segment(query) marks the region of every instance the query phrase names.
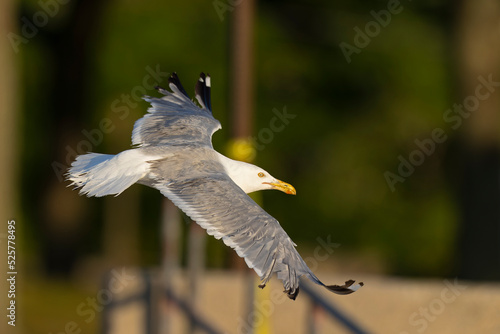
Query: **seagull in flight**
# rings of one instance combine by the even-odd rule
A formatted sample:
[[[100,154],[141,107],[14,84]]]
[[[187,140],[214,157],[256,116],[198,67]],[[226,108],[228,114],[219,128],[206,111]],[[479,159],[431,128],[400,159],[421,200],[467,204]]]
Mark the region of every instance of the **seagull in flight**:
[[[164,96],[160,98],[145,96],[144,100],[151,104],[146,114],[135,123],[132,135],[133,148],[114,155],[91,153],[78,156],[71,166],[66,176],[74,188],[80,188],[80,194],[98,197],[109,195],[118,195],[136,182],[157,189],[208,233],[235,250],[257,274],[261,280],[259,287],[263,288],[275,272],[282,282],[286,295],[294,301],[299,292],[299,278],[304,275],[313,282],[337,294],[349,294],[360,288],[364,283],[354,284],[354,280],[348,280],[342,285],[326,285],[315,276],[298,253],[293,242],[278,222],[247,195],[252,192],[269,189],[279,190],[288,194],[297,194],[293,186],[277,179],[260,167],[247,163],[230,159],[214,150],[211,140],[213,133],[222,127],[220,122],[213,117],[211,103],[211,77],[202,73],[195,86],[195,96],[199,106],[188,95],[174,72],[169,78],[170,91],[160,87],[155,88]]]

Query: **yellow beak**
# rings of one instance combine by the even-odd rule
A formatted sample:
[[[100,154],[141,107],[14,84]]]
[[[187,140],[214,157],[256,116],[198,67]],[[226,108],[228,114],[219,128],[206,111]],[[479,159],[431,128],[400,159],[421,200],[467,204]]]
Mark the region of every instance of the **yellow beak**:
[[[279,180],[275,180],[278,181],[274,183],[270,183],[266,182],[266,183],[271,185],[273,189],[278,190],[279,190],[286,193],[287,194],[296,195],[296,191],[294,187],[291,185],[285,182]]]

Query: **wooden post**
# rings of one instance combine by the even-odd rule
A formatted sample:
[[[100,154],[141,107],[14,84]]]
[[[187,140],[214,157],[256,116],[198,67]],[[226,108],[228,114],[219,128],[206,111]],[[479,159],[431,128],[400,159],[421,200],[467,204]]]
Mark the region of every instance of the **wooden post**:
[[[139,261],[139,232],[140,227],[139,206],[139,196],[138,189],[129,189],[116,197],[108,196],[104,198],[104,214],[102,239],[103,251],[106,261],[114,266],[130,266],[137,265]]]
[[[463,0],[459,3],[456,52],[458,63],[459,84],[460,89],[457,104],[462,105],[462,115],[461,137],[458,146],[457,159],[453,167],[453,173],[460,172],[457,179],[460,217],[459,242],[457,246],[458,260],[458,276],[467,279],[477,279],[496,280],[500,279],[500,184],[499,179],[500,169],[500,3],[495,0]]]
[[[254,30],[255,0],[246,0],[238,3],[234,8],[231,19],[231,52],[230,87],[232,88],[230,104],[230,108],[233,112],[232,117],[232,139],[229,151],[229,156],[234,159],[252,163],[256,156],[256,151],[249,140],[253,130],[254,94],[254,82],[253,78],[254,64]],[[248,294],[245,299],[249,302],[246,306],[247,318],[254,310],[255,305],[265,299],[269,299],[269,288],[256,291],[258,284],[255,279],[255,273],[244,266],[248,277],[246,281]],[[265,334],[270,332],[270,325],[269,318],[262,315],[264,319],[259,325],[253,324],[253,333]],[[260,205],[262,201],[260,194],[255,194],[251,197]]]
[[[252,134],[253,124],[254,95],[253,82],[253,62],[254,56],[253,41],[255,2],[254,0],[246,0],[240,2],[234,9],[231,21],[231,38],[230,42],[231,48],[230,62],[231,60],[230,77],[231,97],[230,108],[233,112],[232,117],[232,136],[237,139],[242,138],[246,139]]]

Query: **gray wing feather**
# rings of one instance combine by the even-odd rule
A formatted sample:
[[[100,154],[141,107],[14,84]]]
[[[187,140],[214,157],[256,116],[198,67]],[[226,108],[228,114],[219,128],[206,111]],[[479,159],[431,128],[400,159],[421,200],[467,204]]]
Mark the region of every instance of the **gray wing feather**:
[[[132,136],[132,145],[145,147],[150,146],[171,146],[182,145],[205,146],[212,147],[211,141],[211,137],[214,132],[221,128],[220,123],[212,115],[211,111],[205,107],[201,108],[196,105],[185,93],[176,75],[172,74],[169,85],[172,92],[158,87],[159,92],[165,95],[161,98],[156,98],[147,96],[143,99],[151,104],[147,114],[137,121],[134,125]]]
[[[277,221],[252,200],[246,193],[233,182],[225,172],[223,166],[217,161],[213,151],[203,148],[187,150],[183,148],[168,159],[152,162],[151,170],[152,176],[155,180],[154,187],[158,189],[211,235],[218,239],[222,239],[225,244],[233,248],[240,257],[244,258],[248,266],[254,269],[262,280],[262,288],[276,271],[278,279],[282,280],[285,290],[290,298],[294,299],[298,292],[299,282],[299,276],[306,275],[317,284],[324,285],[310,270],[295,249],[295,245]]]

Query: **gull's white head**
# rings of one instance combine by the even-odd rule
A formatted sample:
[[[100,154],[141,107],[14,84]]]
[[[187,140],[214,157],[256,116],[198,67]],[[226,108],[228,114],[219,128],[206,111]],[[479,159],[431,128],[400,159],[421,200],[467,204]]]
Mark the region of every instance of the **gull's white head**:
[[[275,178],[265,170],[257,166],[243,162],[232,160],[225,157],[224,165],[228,174],[235,183],[247,193],[262,190],[279,190],[288,194],[296,195],[296,191],[293,186],[285,182],[279,180]]]
[[[248,193],[260,190],[279,190],[288,194],[296,195],[296,189],[291,185],[275,178],[266,171],[259,167],[251,164],[245,164],[247,165],[243,173],[244,177],[240,186],[244,191]]]

